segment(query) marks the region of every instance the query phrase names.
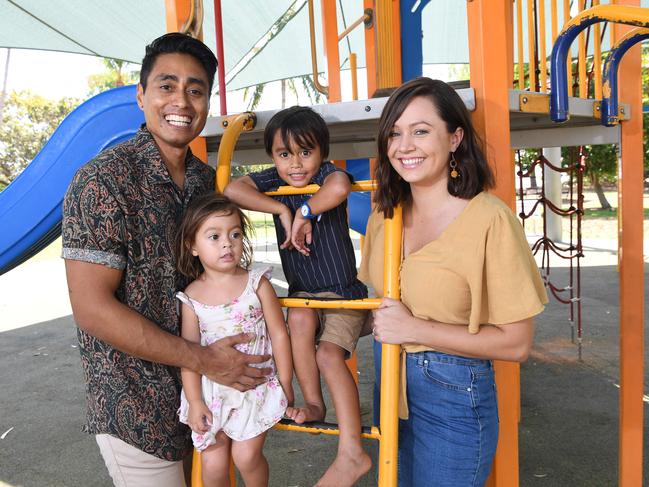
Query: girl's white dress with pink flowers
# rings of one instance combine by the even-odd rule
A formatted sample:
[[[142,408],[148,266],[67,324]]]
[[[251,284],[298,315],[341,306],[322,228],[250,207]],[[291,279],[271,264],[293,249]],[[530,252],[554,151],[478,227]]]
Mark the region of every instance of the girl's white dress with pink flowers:
[[[202,345],[208,345],[222,338],[241,333],[254,333],[255,337],[251,342],[236,345],[237,349],[244,353],[256,355],[271,354],[271,360],[254,366],[271,368],[272,372],[267,382],[258,386],[254,389],[243,392],[214,382],[202,375],[202,388],[203,400],[213,414],[213,420],[209,431],[203,434],[191,433],[194,446],[199,452],[215,443],[215,435],[222,430],[233,440],[240,441],[252,438],[269,429],[281,419],[287,407],[287,400],[276,373],[271,344],[259,299],[256,290],[262,276],[270,277],[270,268],[250,270],[246,288],[240,296],[228,304],[214,306],[201,303],[180,292],[176,295],[178,299],[192,308],[198,318]],[[187,424],[189,406],[183,390],[181,394],[181,403],[178,413],[181,422]]]

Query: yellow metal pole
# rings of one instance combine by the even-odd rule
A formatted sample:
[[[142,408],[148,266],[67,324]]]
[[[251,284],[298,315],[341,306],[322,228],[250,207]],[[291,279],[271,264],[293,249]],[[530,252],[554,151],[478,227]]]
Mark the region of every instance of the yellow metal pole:
[[[643,204],[643,135],[641,53],[640,46],[636,45],[626,53],[619,67],[619,87],[620,99],[631,106],[631,118],[621,123],[620,161],[619,166],[619,238],[620,286],[619,291],[620,313],[620,357],[619,480],[619,486],[639,487],[643,485],[643,414],[644,362],[644,313]],[[619,6],[640,6],[640,0],[619,0]],[[619,39],[630,29],[626,26],[619,26],[616,33]]]
[[[616,40],[620,38],[619,37],[617,33],[617,24],[616,24],[612,22],[608,22],[609,29],[610,43],[611,46],[615,44]],[[610,0],[608,5],[612,5],[612,6],[617,4],[617,0]]]
[[[534,25],[534,0],[527,0],[527,19],[528,59],[529,85],[530,91],[536,91],[536,82],[537,80],[536,73],[535,38],[534,33],[535,32]]]
[[[395,487],[397,483],[398,439],[398,401],[400,358],[400,346],[396,345],[382,344],[380,422],[381,438],[379,448],[379,461],[378,470],[380,487]],[[385,220],[384,261],[384,297],[400,300],[399,273],[401,258],[402,210],[400,206],[395,208],[393,218]]]
[[[594,90],[594,95],[595,99],[600,100],[602,99],[602,82],[601,53],[601,27],[599,23],[595,23],[593,27],[594,44],[593,55]],[[592,5],[594,6],[599,5],[600,1],[598,0],[592,0]]]
[[[471,84],[476,93],[476,108],[472,116],[476,129],[484,142],[487,157],[496,175],[496,186],[493,192],[511,207],[515,205],[515,174],[511,153],[508,97],[511,84],[509,65],[512,61],[511,48],[507,30],[502,27],[512,23],[511,0],[474,0],[467,3]],[[498,447],[489,485],[500,487],[517,487],[519,483],[518,452],[518,428],[520,393],[519,364],[495,361],[500,423]]]
[[[538,4],[539,19],[538,20],[539,42],[539,54],[540,76],[540,92],[547,93],[547,67],[546,44],[546,33],[545,10],[545,0],[541,0]]]
[[[254,113],[250,112],[245,112],[240,114],[234,115],[225,119],[224,123],[225,129],[220,144],[217,157],[216,180],[216,187],[217,191],[222,192],[229,182],[231,174],[231,163],[232,157],[236,143],[242,131],[249,131],[253,129],[256,123],[256,117]]]
[[[572,65],[572,52],[570,48],[569,53],[567,60],[567,78],[568,92],[569,96],[573,96]],[[570,11],[570,4],[569,0],[563,0],[563,10],[564,26],[569,22],[571,18]]]
[[[552,40],[553,44],[556,39],[558,31],[558,9],[557,0],[551,0],[551,16]]]
[[[400,363],[399,358],[400,347],[393,345],[383,345],[382,350],[381,400],[380,421],[381,438],[379,447],[378,482],[379,487],[395,487],[397,483],[398,439],[398,390]],[[375,39],[365,43],[375,54],[375,62],[372,66],[368,61],[368,94],[374,92],[371,88],[377,89],[395,87],[401,85],[401,54],[399,12],[399,1],[391,0],[374,0],[375,16]],[[401,209],[396,207],[394,217],[385,221],[385,238],[386,252],[385,256],[384,295],[396,299],[400,298],[398,286],[399,280],[400,252],[402,229]],[[366,1],[365,6],[372,2]]]
[[[349,57],[350,63],[351,86],[352,92],[352,100],[358,100],[358,86],[357,75],[358,77],[357,70],[357,57],[356,53],[350,53]]]
[[[518,86],[520,90],[525,90],[524,58],[524,54],[523,31],[524,31],[522,18],[522,4],[523,0],[516,0],[516,8],[517,30],[517,47],[518,69]]]
[[[578,66],[579,88],[579,98],[588,98],[588,85],[586,61],[586,55],[585,32],[582,31],[579,35],[578,48]],[[579,12],[585,11],[586,0],[579,0]]]

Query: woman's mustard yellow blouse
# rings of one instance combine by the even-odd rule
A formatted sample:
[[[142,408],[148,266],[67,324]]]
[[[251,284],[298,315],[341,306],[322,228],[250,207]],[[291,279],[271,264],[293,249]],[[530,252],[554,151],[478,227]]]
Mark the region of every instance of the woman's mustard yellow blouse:
[[[484,192],[474,197],[460,214],[439,237],[403,259],[400,270],[401,299],[415,317],[468,327],[469,333],[478,333],[482,324],[500,325],[517,322],[536,315],[542,311],[548,300],[544,286],[521,225],[509,208],[497,197]],[[375,212],[369,217],[358,278],[372,285],[379,297],[383,296],[383,276],[384,234],[383,215]],[[432,349],[418,344],[408,344],[402,347],[405,352],[412,353]]]

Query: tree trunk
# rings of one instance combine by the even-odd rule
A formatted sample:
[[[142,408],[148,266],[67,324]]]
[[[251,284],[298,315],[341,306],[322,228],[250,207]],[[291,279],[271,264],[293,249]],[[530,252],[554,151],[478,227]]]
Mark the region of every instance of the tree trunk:
[[[591,180],[593,188],[595,191],[599,200],[600,205],[602,210],[608,210],[612,209],[612,208],[605,195],[602,187],[599,181],[599,176],[595,173],[591,173]]]

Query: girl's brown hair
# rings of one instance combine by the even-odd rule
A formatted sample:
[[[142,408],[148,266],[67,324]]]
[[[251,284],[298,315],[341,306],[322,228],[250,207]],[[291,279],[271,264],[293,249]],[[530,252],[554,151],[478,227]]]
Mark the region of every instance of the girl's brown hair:
[[[411,197],[410,185],[399,176],[392,166],[387,154],[390,135],[396,122],[414,98],[421,97],[429,99],[435,107],[440,118],[445,122],[448,133],[454,133],[459,126],[463,129],[463,137],[454,154],[457,164],[458,178],[449,178],[448,190],[451,195],[466,199],[472,198],[482,191],[493,187],[494,181],[493,175],[481,148],[481,142],[473,127],[469,114],[463,101],[453,88],[443,81],[420,77],[405,83],[392,93],[383,109],[379,123],[378,138],[378,160],[375,178],[378,182],[378,188],[375,192],[374,201],[377,210],[383,213],[385,217],[392,217],[394,208],[397,204],[409,201]]]
[[[252,247],[250,239],[252,228],[249,220],[239,207],[223,195],[216,193],[209,193],[194,199],[187,208],[182,220],[176,236],[175,247],[177,259],[176,266],[179,272],[195,280],[205,271],[198,257],[192,254],[192,249],[197,231],[207,218],[216,213],[226,216],[237,214],[241,223],[243,246],[243,252],[240,265],[248,270],[252,263]]]

